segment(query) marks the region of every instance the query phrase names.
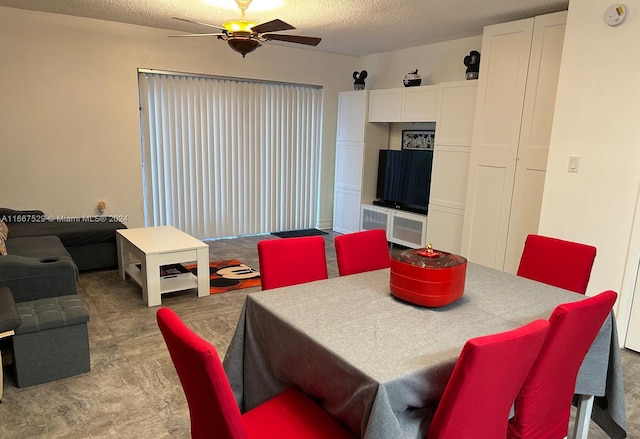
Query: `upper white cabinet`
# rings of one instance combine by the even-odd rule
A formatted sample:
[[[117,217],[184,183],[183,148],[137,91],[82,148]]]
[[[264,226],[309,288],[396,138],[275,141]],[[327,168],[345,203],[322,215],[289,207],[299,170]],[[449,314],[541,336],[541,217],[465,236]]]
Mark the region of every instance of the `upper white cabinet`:
[[[537,232],[546,168],[546,161],[549,145],[566,18],[566,11],[523,20],[485,27],[482,44],[482,60],[480,67],[462,239],[462,254],[471,261],[512,273],[516,271],[526,235]]]
[[[369,91],[357,91],[339,93],[336,147],[334,193],[333,229],[343,234],[360,230],[360,205],[364,202],[371,202],[375,198],[377,171],[378,150],[388,146],[388,125],[372,124],[367,123]]]
[[[432,122],[436,120],[437,113],[438,91],[438,86],[410,87],[390,89],[374,90],[370,91],[369,122]]]
[[[371,122],[401,122],[402,106],[402,93],[403,89],[396,89],[371,90],[370,95],[371,103],[370,103],[368,120]]]
[[[445,83],[440,84],[438,92],[438,114],[436,124],[436,133],[428,214],[427,235],[427,242],[432,244],[436,249],[458,254],[461,250],[462,232],[472,138],[477,85],[477,80]]]
[[[435,121],[437,117],[438,92],[439,86],[425,86],[423,87],[411,87],[403,89],[404,100],[403,101],[401,119],[402,122],[428,122]]]

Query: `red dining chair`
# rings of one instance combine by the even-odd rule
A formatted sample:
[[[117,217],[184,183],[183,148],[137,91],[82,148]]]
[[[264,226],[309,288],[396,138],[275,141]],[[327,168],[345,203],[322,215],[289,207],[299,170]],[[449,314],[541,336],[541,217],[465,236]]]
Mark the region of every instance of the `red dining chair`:
[[[550,327],[548,336],[522,387],[515,404],[515,414],[509,423],[508,439],[564,439],[568,434],[571,405],[579,369],[589,349],[606,319],[609,315],[618,295],[612,291],[606,291],[596,296],[575,302],[559,305],[550,316]]]
[[[527,236],[520,262],[517,275],[585,295],[596,253],[596,248],[592,246],[534,234]]]
[[[334,239],[334,243],[336,252],[338,269],[341,276],[376,270],[390,267],[390,255],[385,230],[379,229],[375,229],[340,235]]]
[[[279,439],[351,439],[356,438],[348,429],[303,393],[293,386],[249,411],[241,414],[216,350],[214,346],[191,331],[173,311],[167,308],[162,308],[157,311],[157,321],[186,396],[190,414],[192,439],[249,439],[256,438]]]
[[[490,439],[505,438],[507,433],[508,420],[513,403],[545,339],[549,326],[548,321],[541,319],[507,332],[475,338],[468,340],[461,352],[429,428],[427,439]]]
[[[259,241],[257,245],[259,260],[262,290],[266,290],[281,287],[299,284],[328,278],[324,238],[320,236],[311,236],[307,237],[282,238]]]

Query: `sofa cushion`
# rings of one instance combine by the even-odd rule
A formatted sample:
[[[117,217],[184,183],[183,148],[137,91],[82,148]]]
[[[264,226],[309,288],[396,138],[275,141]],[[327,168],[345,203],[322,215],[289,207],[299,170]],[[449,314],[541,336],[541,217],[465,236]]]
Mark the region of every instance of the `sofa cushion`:
[[[11,238],[7,241],[8,255],[0,257],[0,285],[11,289],[16,302],[24,301],[70,294],[75,294],[77,290],[78,268],[57,236],[43,236],[41,237]]]
[[[12,237],[6,241],[7,249],[10,255],[23,256],[23,257],[34,258],[42,262],[49,260],[65,260],[72,261],[71,257],[59,238],[55,236],[21,237]]]
[[[115,230],[120,229],[125,229],[126,227],[123,223],[107,218],[99,218],[95,221],[46,221],[38,223],[15,223],[11,225],[11,238],[20,237],[26,237],[50,235],[54,235],[59,237],[65,247],[75,247],[93,244],[102,243],[115,242]]]

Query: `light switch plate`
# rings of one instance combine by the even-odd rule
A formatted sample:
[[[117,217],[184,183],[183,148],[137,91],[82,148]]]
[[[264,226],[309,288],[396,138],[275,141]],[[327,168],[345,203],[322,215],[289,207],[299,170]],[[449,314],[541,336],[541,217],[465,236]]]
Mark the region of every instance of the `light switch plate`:
[[[578,156],[569,156],[568,172],[571,173],[578,173],[579,171],[580,161],[580,157]]]

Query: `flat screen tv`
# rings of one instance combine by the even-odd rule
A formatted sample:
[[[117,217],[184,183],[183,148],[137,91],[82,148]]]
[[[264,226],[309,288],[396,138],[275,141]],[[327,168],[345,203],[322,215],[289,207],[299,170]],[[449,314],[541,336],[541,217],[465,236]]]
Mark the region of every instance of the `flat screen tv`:
[[[413,212],[426,214],[428,209],[433,156],[433,150],[379,150],[377,189],[376,195],[378,199],[374,204],[390,207]]]

